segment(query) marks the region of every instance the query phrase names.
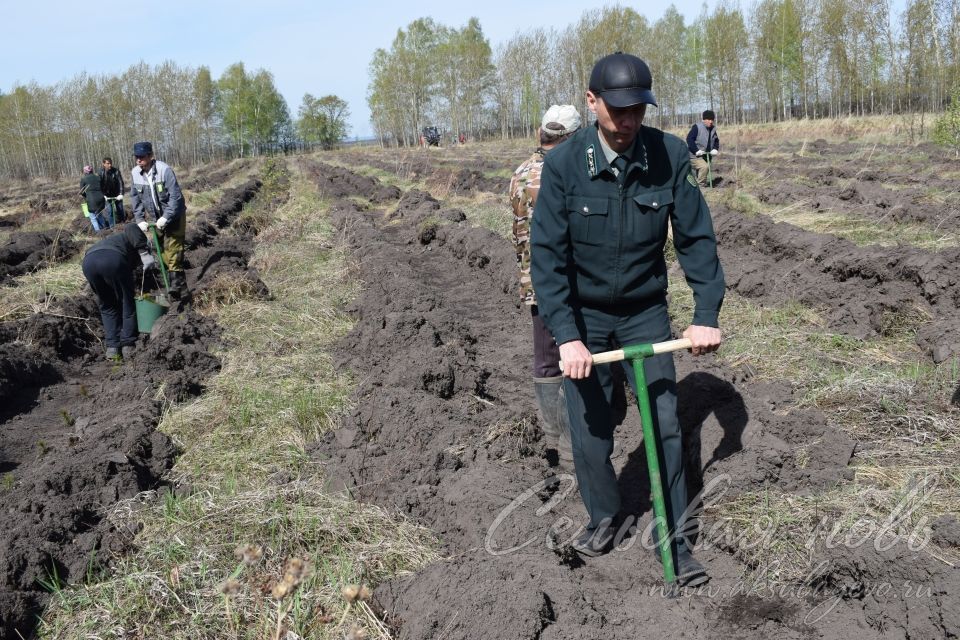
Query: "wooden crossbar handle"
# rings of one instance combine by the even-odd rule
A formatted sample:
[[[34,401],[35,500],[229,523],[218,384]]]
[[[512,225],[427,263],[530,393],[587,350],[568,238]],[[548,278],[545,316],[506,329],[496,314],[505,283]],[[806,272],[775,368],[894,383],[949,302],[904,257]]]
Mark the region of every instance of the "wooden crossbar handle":
[[[671,352],[679,350],[692,348],[692,340],[685,338],[651,344],[651,351],[649,355],[653,355]],[[631,351],[631,346],[627,348],[592,354],[592,364],[603,364],[621,361],[630,357],[636,357],[627,354]],[[562,372],[564,368],[562,360],[559,364]]]

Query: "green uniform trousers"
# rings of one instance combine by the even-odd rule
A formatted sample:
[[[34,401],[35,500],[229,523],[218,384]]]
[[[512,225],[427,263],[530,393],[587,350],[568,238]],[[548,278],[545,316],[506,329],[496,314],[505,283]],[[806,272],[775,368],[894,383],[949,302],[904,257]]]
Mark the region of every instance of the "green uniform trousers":
[[[164,263],[169,271],[184,271],[183,261],[186,226],[186,213],[182,213],[170,224],[164,228],[160,236],[160,241]]]
[[[580,493],[590,518],[589,528],[595,528],[607,523],[617,515],[621,507],[621,499],[616,476],[610,457],[614,447],[613,435],[614,425],[612,408],[613,384],[610,365],[596,365],[588,378],[580,380],[564,379],[576,475]],[[668,518],[672,533],[685,531],[684,523],[677,521],[685,515],[687,496],[682,450],[682,436],[677,416],[676,377],[672,354],[668,353],[646,358],[644,364],[654,422],[654,433],[659,435],[658,450]],[[660,342],[672,338],[665,299],[661,298],[628,309],[604,310],[585,308],[575,310],[575,318],[587,348],[594,354],[628,345]],[[631,367],[624,366],[629,380],[636,393],[636,381]],[[686,547],[682,536],[678,536],[677,552]]]

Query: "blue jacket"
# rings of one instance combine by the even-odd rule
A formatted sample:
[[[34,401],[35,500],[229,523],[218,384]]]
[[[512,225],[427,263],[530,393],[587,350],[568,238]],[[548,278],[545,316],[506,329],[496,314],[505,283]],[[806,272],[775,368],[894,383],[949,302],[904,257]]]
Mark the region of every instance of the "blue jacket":
[[[641,126],[631,164],[627,167],[624,185],[620,185],[603,154],[597,127],[584,128],[546,155],[531,231],[531,274],[541,314],[558,344],[582,338],[575,323],[574,309],[581,306],[606,308],[627,306],[666,295],[667,273],[663,250],[670,221],[677,257],[694,292],[695,304],[693,324],[716,327],[725,290],[724,277],[716,252],[716,242],[709,210],[691,170],[688,151],[681,139],[651,127]]]
[[[139,222],[146,219],[146,212],[149,211],[153,220],[158,220],[161,215],[167,218],[167,224],[172,223],[179,215],[185,215],[186,209],[185,200],[173,171],[166,163],[156,160],[153,165],[148,171],[144,172],[138,167],[132,168],[131,198],[135,220]]]

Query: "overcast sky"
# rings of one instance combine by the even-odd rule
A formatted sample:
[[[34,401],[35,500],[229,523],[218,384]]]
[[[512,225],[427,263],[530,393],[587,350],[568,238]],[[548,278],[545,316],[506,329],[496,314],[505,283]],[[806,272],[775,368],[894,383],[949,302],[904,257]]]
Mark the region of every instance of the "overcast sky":
[[[188,67],[208,66],[216,79],[232,62],[243,61],[248,71],[263,67],[271,72],[294,117],[305,92],[317,96],[335,94],[349,102],[351,136],[367,137],[371,134],[366,98],[368,65],[376,48],[389,48],[397,30],[424,16],[451,27],[460,27],[475,15],[493,47],[534,26],[562,28],[576,21],[585,10],[616,4],[610,3],[587,4],[568,0],[482,0],[472,3],[438,0],[415,2],[348,0],[309,2],[274,0],[265,3],[242,0],[164,0],[158,3],[86,3],[58,0],[9,3],[3,9],[5,28],[0,43],[0,89],[8,93],[15,84],[35,81],[48,86],[83,72],[94,74],[117,74],[141,60],[154,65],[168,59]],[[633,8],[654,22],[671,3],[656,1],[639,4],[619,3]],[[700,12],[704,3],[699,0],[677,0],[673,3],[690,23]],[[150,96],[143,96],[143,108],[150,107]],[[712,8],[717,0],[705,3]]]

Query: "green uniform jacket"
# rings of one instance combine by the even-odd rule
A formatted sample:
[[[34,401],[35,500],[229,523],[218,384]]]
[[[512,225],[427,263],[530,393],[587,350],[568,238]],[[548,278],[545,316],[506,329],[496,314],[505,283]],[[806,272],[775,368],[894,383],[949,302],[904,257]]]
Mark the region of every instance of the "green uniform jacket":
[[[574,321],[574,309],[583,306],[615,310],[666,295],[667,277],[663,249],[667,238],[668,218],[672,226],[675,251],[696,299],[692,324],[716,328],[725,289],[724,276],[717,256],[715,235],[709,210],[691,170],[687,145],[678,138],[654,128],[641,127],[622,187],[608,164],[600,144],[597,127],[583,128],[546,156],[531,229],[532,279],[541,313],[558,344],[582,339]]]

